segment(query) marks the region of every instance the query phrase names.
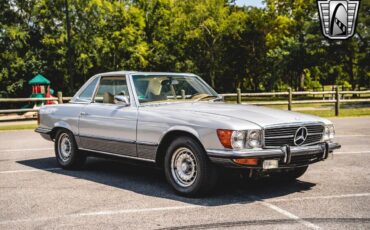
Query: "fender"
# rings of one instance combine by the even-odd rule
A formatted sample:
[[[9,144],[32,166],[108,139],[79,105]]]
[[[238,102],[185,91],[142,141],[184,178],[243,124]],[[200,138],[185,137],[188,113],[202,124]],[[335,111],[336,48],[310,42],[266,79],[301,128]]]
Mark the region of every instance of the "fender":
[[[158,144],[160,144],[163,139],[164,136],[168,133],[172,131],[182,131],[190,133],[195,136],[198,140],[200,140],[200,136],[198,132],[194,129],[192,127],[184,126],[180,126],[176,125],[178,126],[173,126],[168,129],[164,132],[163,132],[161,136]]]
[[[76,132],[74,131],[77,131],[72,129],[72,128],[67,122],[63,121],[59,121],[55,123],[54,122],[54,126],[53,129],[60,128],[64,128],[70,130],[75,136],[76,134]]]

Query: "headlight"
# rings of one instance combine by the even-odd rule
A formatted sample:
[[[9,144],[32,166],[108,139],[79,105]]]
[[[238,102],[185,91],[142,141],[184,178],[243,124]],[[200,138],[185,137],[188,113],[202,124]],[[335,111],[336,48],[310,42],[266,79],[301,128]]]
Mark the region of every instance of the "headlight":
[[[333,127],[333,125],[326,125],[324,129],[323,136],[322,140],[324,141],[328,141],[334,139],[335,135],[334,125]]]
[[[245,136],[246,136],[244,131],[234,131],[232,132],[231,141],[231,145],[233,149],[235,149],[239,150],[244,148],[245,144]]]
[[[226,148],[228,148],[238,150],[246,148],[257,148],[261,147],[261,132],[260,130],[256,130],[240,131],[230,130],[218,129],[217,132],[218,137],[222,145]]]
[[[247,147],[252,148],[260,148],[261,146],[261,131],[259,130],[250,130],[248,131],[247,142]]]

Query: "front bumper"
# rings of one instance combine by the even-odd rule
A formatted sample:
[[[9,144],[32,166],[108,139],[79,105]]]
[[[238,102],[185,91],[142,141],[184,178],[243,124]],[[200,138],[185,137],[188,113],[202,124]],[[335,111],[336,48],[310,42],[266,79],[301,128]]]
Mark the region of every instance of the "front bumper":
[[[52,141],[51,135],[50,135],[52,130],[51,130],[47,128],[46,128],[39,127],[35,129],[35,132],[40,133],[41,136],[45,139],[49,141]]]
[[[282,146],[281,148],[263,149],[255,149],[235,151],[236,150],[220,150],[208,149],[207,153],[212,162],[226,166],[233,167],[261,168],[262,168],[261,162],[266,159],[279,159],[279,168],[301,166],[306,165],[327,159],[328,155],[334,151],[332,150],[338,149],[342,146],[338,143],[330,142],[326,142],[318,144],[309,146]],[[254,166],[250,166],[240,165],[233,162],[232,159],[239,159],[241,158],[256,158],[259,160],[259,164]]]

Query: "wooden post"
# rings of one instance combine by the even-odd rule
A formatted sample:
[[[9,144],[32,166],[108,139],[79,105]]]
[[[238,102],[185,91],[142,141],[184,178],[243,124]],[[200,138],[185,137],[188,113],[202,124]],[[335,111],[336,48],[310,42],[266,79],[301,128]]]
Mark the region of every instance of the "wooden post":
[[[325,94],[322,94],[323,100],[325,100]],[[322,86],[322,90],[324,93],[325,89],[324,86]]]
[[[237,104],[241,104],[241,89],[239,88],[237,88]]]
[[[63,103],[63,96],[61,91],[58,91],[57,95],[58,99],[58,103],[61,104]]]
[[[186,97],[185,93],[185,90],[182,89],[181,92],[181,96],[184,101]]]
[[[292,109],[292,90],[289,86],[288,91],[288,110],[291,111]]]
[[[340,108],[340,100],[339,87],[337,86],[335,90],[335,98],[336,102],[335,103],[335,116],[339,116]]]

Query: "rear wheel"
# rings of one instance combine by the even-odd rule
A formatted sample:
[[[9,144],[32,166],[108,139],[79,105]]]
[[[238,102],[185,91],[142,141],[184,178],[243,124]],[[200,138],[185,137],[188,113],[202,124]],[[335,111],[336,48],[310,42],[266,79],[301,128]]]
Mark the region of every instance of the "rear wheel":
[[[170,145],[167,150],[164,163],[166,178],[169,183],[177,193],[187,196],[192,196],[203,195],[211,191],[216,184],[218,175],[216,167],[213,165],[207,157],[205,152],[198,142],[191,138],[186,136],[184,137],[180,137],[174,140]]]
[[[63,129],[57,132],[55,140],[55,150],[56,158],[58,163],[62,168],[69,169],[78,169],[82,167],[85,162],[86,158],[86,156],[81,152],[77,149],[77,145],[73,135],[70,131]]]

